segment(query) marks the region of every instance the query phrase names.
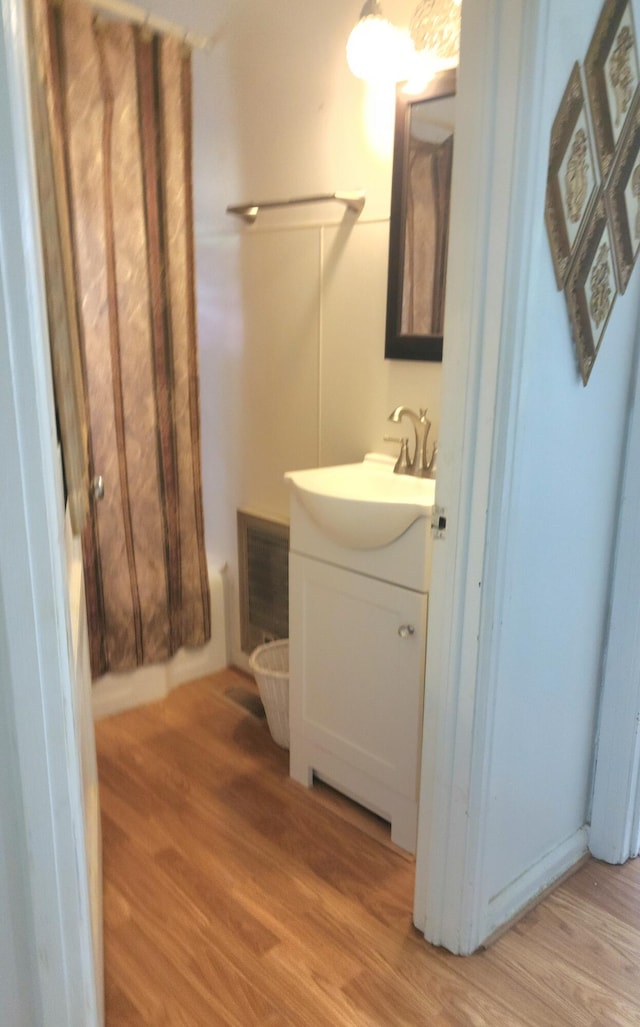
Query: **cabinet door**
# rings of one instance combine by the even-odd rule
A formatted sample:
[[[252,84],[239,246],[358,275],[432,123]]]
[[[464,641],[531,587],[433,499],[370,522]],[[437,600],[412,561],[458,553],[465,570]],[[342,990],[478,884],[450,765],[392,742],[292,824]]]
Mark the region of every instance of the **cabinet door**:
[[[427,596],[292,553],[290,568],[290,693],[292,774],[301,778],[292,768],[308,763],[310,770],[322,771],[320,752],[325,751],[387,788],[411,798],[416,796],[421,742],[427,608]],[[340,788],[340,780],[330,782]]]

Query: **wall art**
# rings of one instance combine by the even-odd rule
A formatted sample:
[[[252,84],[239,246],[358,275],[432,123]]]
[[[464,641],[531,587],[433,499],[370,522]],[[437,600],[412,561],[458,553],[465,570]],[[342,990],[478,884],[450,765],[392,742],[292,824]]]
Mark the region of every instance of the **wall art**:
[[[566,282],[572,259],[578,247],[581,235],[599,188],[597,163],[595,159],[579,66],[576,61],[552,127],[545,208],[545,217],[558,289],[562,289]]]
[[[614,265],[612,234],[609,226],[603,194],[601,190],[591,211],[565,286],[565,293],[580,372],[586,386],[597,355],[618,291]]]
[[[638,58],[631,0],[606,0],[595,30],[585,61],[586,81],[600,167],[603,180],[607,178],[612,167],[616,148],[625,128],[639,84]]]
[[[628,117],[624,135],[622,135],[605,194],[610,218],[620,293],[625,293],[640,246],[640,93],[636,98]]]

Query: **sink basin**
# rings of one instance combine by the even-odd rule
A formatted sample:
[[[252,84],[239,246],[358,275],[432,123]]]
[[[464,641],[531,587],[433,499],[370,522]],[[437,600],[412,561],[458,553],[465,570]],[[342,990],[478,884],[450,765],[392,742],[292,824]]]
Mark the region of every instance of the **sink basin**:
[[[390,544],[403,534],[417,519],[430,517],[434,501],[435,480],[393,474],[394,459],[369,455],[361,463],[287,472],[284,476],[290,483],[299,501],[315,524],[333,541],[344,547],[359,549],[379,548]]]

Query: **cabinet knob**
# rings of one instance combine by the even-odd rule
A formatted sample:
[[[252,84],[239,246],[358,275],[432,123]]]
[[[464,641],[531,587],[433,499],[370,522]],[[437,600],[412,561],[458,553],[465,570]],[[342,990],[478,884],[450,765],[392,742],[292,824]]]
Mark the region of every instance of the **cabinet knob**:
[[[404,624],[406,625],[401,625],[398,629],[398,634],[401,638],[405,639],[411,637],[415,633],[415,629],[413,625],[409,624]]]

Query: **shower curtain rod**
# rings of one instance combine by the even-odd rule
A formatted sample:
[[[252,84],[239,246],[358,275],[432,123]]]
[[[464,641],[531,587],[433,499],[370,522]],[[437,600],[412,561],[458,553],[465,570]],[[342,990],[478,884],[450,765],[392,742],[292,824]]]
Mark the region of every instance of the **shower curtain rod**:
[[[175,23],[154,14],[141,7],[123,0],[88,0],[89,4],[94,8],[130,21],[147,26],[154,31],[178,37],[189,47],[197,49],[211,49],[214,42],[213,36],[205,36],[191,31]]]

